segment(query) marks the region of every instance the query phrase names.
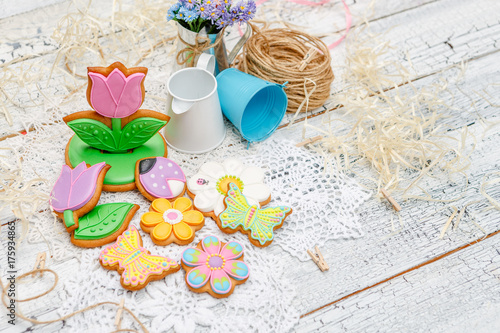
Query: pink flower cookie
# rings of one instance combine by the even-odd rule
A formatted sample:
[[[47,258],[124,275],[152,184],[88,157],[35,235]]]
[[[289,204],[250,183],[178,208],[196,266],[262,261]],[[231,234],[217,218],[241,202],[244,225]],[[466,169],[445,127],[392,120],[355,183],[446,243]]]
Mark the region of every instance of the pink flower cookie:
[[[171,200],[181,196],[185,193],[186,185],[186,178],[181,168],[173,160],[163,157],[156,157],[152,158],[145,158],[137,161],[135,173],[135,182],[138,189],[148,200],[152,201],[159,198],[163,198]]]
[[[184,251],[182,255],[181,265],[186,271],[185,280],[190,290],[198,293],[207,292],[214,297],[219,298],[224,298],[229,296],[233,291],[236,285],[244,283],[249,278],[249,268],[243,261],[243,248],[240,243],[233,241],[226,243],[221,242],[216,236],[207,236],[194,248],[189,248]]]
[[[178,271],[180,267],[178,263],[169,258],[151,255],[149,251],[142,247],[142,239],[138,231],[134,226],[130,226],[117,240],[115,243],[105,248],[101,253],[99,259],[101,265],[105,268],[111,270],[117,270],[121,277],[120,281],[123,288],[130,290],[138,290],[144,288],[150,281],[163,279],[167,275]]]
[[[187,183],[188,193],[194,200],[195,207],[205,215],[215,218],[224,210],[224,199],[229,188],[229,184],[232,183],[239,187],[250,203],[262,206],[270,202],[271,198],[271,190],[264,182],[265,174],[261,168],[254,166],[246,166],[239,160],[234,158],[230,158],[220,163],[211,161],[202,165],[197,174],[190,178]]]

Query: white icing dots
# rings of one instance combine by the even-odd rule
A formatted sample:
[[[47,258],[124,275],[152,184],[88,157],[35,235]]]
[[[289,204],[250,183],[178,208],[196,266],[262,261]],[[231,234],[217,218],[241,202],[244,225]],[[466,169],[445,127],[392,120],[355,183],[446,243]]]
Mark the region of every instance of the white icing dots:
[[[160,170],[164,168],[163,167],[161,164],[159,167]]]
[[[155,178],[155,174],[151,174],[150,176],[151,178]]]
[[[163,174],[161,174],[161,178],[165,178]]]
[[[167,165],[168,167],[172,167],[172,163],[168,163]]]
[[[178,175],[178,171],[175,171],[174,174],[177,175]]]
[[[162,189],[166,189],[166,186],[162,186]]]
[[[157,183],[153,183],[153,185],[152,186],[156,188],[157,186],[158,188],[158,184]]]

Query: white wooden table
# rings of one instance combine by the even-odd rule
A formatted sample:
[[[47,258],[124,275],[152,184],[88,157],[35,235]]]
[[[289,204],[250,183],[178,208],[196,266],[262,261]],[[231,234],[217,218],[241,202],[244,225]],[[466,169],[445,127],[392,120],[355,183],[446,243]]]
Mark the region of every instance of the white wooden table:
[[[312,261],[302,262],[286,254],[282,257],[290,263],[298,296],[294,302],[301,310],[302,316],[295,332],[376,332],[381,331],[404,332],[494,332],[500,329],[500,212],[494,209],[480,210],[489,204],[479,191],[484,175],[500,170],[500,127],[498,126],[477,137],[477,147],[472,156],[472,167],[468,170],[469,184],[465,198],[456,205],[480,199],[476,221],[480,228],[466,216],[458,229],[439,240],[441,230],[451,211],[447,210],[423,218],[423,212],[433,212],[445,207],[444,203],[410,200],[402,203],[403,230],[391,237],[390,219],[395,215],[389,205],[374,198],[367,201],[359,211],[366,235],[360,239],[332,241],[321,249],[331,269],[323,274]],[[455,116],[446,120],[446,124],[457,130],[465,126],[478,135],[485,129],[476,116],[492,121],[499,121],[500,90],[499,42],[500,38],[500,2],[492,0],[378,0],[370,18],[371,30],[383,34],[396,47],[391,56],[406,64],[405,51],[411,56],[414,72],[413,77],[415,86],[427,85],[443,76],[452,80],[455,74],[442,71],[463,61],[468,63],[462,90],[469,93],[468,97],[450,88],[459,97],[449,103],[471,112],[457,111]],[[15,71],[38,60],[49,67],[55,60],[54,49],[58,47],[50,38],[56,23],[70,8],[67,1],[13,16],[6,16],[14,13],[1,10],[8,1],[0,1],[0,65],[11,62],[8,67]],[[340,0],[303,12],[293,10],[297,5],[285,4],[280,11],[285,22],[295,18],[297,24],[321,23],[308,31],[319,35],[343,30],[344,18]],[[30,110],[6,104],[12,115],[12,122],[0,114],[0,136],[5,143],[12,139],[6,136],[30,129],[33,124],[29,118]],[[26,313],[34,318],[49,319],[58,305],[39,299],[36,307],[26,307]],[[461,193],[462,187],[430,180],[426,184],[431,193],[444,193],[452,197]],[[17,250],[18,272],[26,272],[33,268],[36,253],[24,252],[22,243]],[[15,329],[53,332],[64,328],[64,323],[36,326],[18,321]],[[350,1],[355,24],[361,24],[360,17],[368,7],[368,1]],[[49,268],[59,271],[62,279],[78,261],[50,263]],[[152,74],[159,70],[166,52],[144,62]],[[332,51],[334,65],[343,65],[345,48],[341,45]],[[54,91],[67,77],[57,72],[46,91]],[[13,331],[2,309],[0,331]],[[3,225],[15,218],[6,208],[0,216]],[[301,127],[296,126],[294,131],[287,134],[292,140],[300,141]],[[500,186],[491,186],[487,192],[500,201]],[[312,113],[319,114],[335,105],[328,103]],[[6,242],[7,229],[1,227],[2,243]],[[319,124],[321,116],[308,120],[313,124]],[[27,101],[26,93],[21,90],[19,99]],[[2,267],[2,280],[7,279],[6,269]],[[334,81],[332,93],[341,89]],[[284,124],[291,120],[291,115],[287,115]],[[111,0],[101,5],[109,8]]]

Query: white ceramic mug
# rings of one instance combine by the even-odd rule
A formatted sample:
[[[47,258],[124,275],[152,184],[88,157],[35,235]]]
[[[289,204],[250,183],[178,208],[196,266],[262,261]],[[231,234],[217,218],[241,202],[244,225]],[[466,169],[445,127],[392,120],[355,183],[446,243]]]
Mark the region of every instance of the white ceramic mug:
[[[201,54],[196,67],[182,69],[174,73],[167,82],[168,97],[167,108],[167,115],[171,117],[163,132],[168,145],[181,152],[194,153],[201,153],[209,151],[220,145],[225,137],[226,130],[217,92],[217,81],[212,74],[215,66],[215,60],[212,55]]]

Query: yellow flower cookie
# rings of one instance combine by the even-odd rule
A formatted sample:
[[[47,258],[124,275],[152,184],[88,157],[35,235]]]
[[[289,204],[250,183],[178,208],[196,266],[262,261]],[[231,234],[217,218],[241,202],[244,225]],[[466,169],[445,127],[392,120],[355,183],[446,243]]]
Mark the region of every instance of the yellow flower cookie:
[[[184,196],[176,199],[172,205],[168,200],[163,198],[155,199],[150,206],[150,211],[142,215],[140,223],[142,230],[150,234],[152,240],[155,244],[164,246],[173,243],[184,245],[191,243],[195,237],[195,232],[204,226],[204,216],[201,212],[194,210],[192,201]]]

